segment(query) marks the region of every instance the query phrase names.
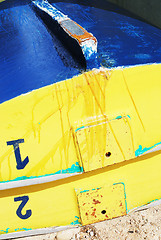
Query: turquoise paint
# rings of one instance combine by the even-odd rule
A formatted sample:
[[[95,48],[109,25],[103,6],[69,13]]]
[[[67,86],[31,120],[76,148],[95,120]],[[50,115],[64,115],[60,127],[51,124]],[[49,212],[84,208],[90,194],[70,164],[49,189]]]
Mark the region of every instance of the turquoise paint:
[[[18,228],[13,231],[25,231],[32,230],[32,228],[27,229],[29,228]]]
[[[87,191],[93,190],[97,190],[101,188],[94,188],[89,190],[84,190],[80,191],[80,193],[89,192]]]
[[[75,220],[71,223],[69,224],[72,225],[80,225],[82,223],[78,220],[81,219],[77,216],[75,216],[76,220]]]
[[[122,116],[118,116],[114,119],[122,119]]]
[[[83,167],[80,166],[78,161],[77,163],[76,161],[76,163],[71,166],[71,167],[64,170],[64,169],[58,171],[54,173],[42,175],[40,176],[34,176],[28,177],[24,176],[18,177],[12,180],[2,181],[0,183],[5,183],[15,181],[25,180],[29,179],[33,179],[43,177],[52,176],[57,174],[61,174],[74,173],[78,173],[83,172]]]
[[[79,163],[77,162],[70,167],[70,168],[63,170],[63,169],[56,172],[55,174],[69,173],[82,172],[83,172],[83,167],[80,167]]]
[[[83,126],[78,128],[74,131],[76,132],[80,130],[86,128],[84,127],[88,128],[86,127],[91,127],[93,126]],[[121,119],[125,117],[127,116],[122,116],[120,116],[122,115],[118,116],[110,121],[114,120]],[[131,119],[131,118],[128,114],[127,117],[130,119]]]
[[[152,200],[138,207],[137,208],[137,209],[145,206],[156,201],[157,201],[161,200],[161,198],[153,200]],[[133,208],[129,210],[128,209],[128,213],[132,210],[136,208]]]
[[[89,192],[89,190],[83,190],[81,191],[80,192],[80,193]]]
[[[85,126],[83,126],[78,128],[74,131],[76,132],[80,130],[85,128]]]
[[[140,144],[139,147],[135,152],[135,155],[136,157],[141,155],[148,151],[161,144],[161,142],[157,143],[151,147],[146,148],[148,147],[142,148],[142,147]]]
[[[8,227],[6,230],[0,230],[0,232],[4,233],[8,233],[9,229]]]
[[[131,117],[129,115],[126,115],[126,116],[117,116],[115,119],[121,119],[127,116],[128,118],[131,119]],[[113,119],[113,120],[115,120]]]

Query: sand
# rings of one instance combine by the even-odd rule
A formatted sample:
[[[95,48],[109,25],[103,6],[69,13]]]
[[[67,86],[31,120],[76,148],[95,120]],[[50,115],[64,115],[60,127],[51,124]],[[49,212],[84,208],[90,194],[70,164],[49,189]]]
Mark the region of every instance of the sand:
[[[72,229],[55,233],[43,235],[28,237],[23,238],[19,238],[19,240],[58,240],[108,240],[144,240],[142,239],[151,240],[161,240],[161,205],[157,205],[159,206],[152,207],[134,212],[132,212],[127,215],[123,217],[119,217],[114,219],[82,227]]]

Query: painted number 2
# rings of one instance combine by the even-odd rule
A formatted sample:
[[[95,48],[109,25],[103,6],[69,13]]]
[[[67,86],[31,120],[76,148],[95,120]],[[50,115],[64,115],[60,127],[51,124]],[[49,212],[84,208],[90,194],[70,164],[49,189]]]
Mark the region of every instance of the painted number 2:
[[[8,140],[7,145],[13,145],[15,156],[17,164],[16,168],[19,170],[22,169],[24,169],[27,164],[28,164],[29,160],[28,155],[23,161],[21,158],[19,145],[20,143],[24,143],[24,139],[19,139],[17,140],[9,141]]]
[[[32,215],[32,211],[31,210],[27,210],[25,214],[22,214],[22,210],[26,204],[28,202],[29,198],[28,196],[20,196],[22,197],[18,197],[14,198],[14,200],[15,202],[20,201],[22,201],[18,208],[16,212],[17,216],[22,219],[27,219]]]

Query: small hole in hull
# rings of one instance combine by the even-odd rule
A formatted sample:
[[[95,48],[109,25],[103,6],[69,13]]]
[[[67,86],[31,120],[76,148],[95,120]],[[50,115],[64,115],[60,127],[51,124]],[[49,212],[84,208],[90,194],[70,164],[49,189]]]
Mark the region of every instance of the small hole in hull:
[[[109,152],[105,153],[106,158],[107,157],[110,157],[111,156],[111,152]]]
[[[106,210],[102,210],[101,212],[102,214],[106,214]]]

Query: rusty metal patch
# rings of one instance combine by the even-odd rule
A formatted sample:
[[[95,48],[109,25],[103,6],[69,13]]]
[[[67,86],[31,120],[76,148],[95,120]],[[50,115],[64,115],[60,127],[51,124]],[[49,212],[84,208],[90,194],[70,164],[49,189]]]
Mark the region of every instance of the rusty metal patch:
[[[91,190],[79,191],[81,190],[76,190],[78,201],[82,225],[85,225],[94,223],[114,218],[120,216],[126,215],[126,197],[125,193],[124,184],[123,183],[119,183],[111,186],[105,186],[99,189]]]

